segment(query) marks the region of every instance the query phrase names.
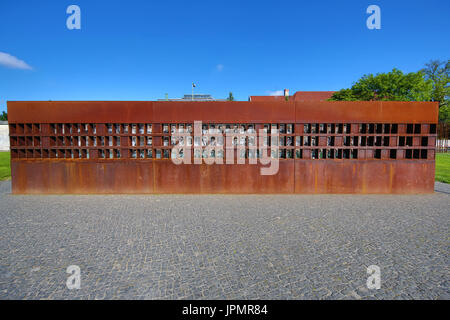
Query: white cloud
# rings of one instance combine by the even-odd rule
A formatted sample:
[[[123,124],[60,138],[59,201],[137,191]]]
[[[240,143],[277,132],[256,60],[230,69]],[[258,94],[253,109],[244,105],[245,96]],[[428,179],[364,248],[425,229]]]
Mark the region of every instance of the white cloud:
[[[278,90],[274,91],[268,91],[268,94],[271,96],[280,96],[284,95],[284,91],[282,90]]]
[[[0,65],[6,66],[6,67],[19,69],[30,70],[32,69],[32,67],[28,65],[25,61],[21,60],[16,57],[4,52],[0,52]]]
[[[219,70],[219,72],[222,71],[224,69],[224,65],[220,64],[219,63],[216,67],[218,72]]]

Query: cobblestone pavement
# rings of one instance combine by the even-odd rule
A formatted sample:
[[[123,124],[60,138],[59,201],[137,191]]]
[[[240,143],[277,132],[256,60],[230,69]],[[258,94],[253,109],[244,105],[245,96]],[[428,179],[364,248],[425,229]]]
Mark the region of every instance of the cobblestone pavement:
[[[449,239],[450,185],[436,183],[436,193],[431,195],[266,195],[168,195],[146,196],[141,195],[103,196],[10,196],[10,182],[1,182],[0,188],[0,299],[285,299],[449,299]],[[65,270],[70,264],[81,267],[81,289],[69,290],[65,285],[68,275]],[[378,265],[381,269],[381,290],[367,289],[368,265]]]

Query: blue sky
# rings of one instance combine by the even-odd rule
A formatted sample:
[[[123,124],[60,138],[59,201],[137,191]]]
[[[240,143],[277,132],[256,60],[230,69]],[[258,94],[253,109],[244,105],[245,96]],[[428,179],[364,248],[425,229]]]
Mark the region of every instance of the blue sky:
[[[249,95],[265,95],[287,87],[293,92],[300,90],[336,90],[349,86],[363,74],[390,71],[394,66],[406,72],[416,71],[431,59],[450,59],[450,0],[407,1],[401,0],[377,1],[261,1],[232,0],[184,1],[145,1],[129,0],[125,1],[75,0],[42,1],[2,0],[0,4],[0,52],[21,60],[23,64],[13,67],[0,63],[0,111],[6,110],[6,100],[152,100],[164,97],[166,92],[171,97],[178,97],[191,92],[191,82],[197,82],[196,92],[210,94],[218,98],[225,98],[230,90],[238,100],[247,100]],[[81,9],[81,30],[68,30],[66,26],[66,7],[76,3]],[[366,26],[366,7],[376,3],[381,9],[381,30],[369,30]]]

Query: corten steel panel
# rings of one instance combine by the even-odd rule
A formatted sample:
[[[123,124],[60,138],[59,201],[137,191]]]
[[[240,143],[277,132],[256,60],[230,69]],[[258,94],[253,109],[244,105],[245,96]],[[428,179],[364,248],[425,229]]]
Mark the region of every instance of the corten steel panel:
[[[274,175],[260,175],[260,168],[269,166],[242,164],[225,164],[221,165],[217,164],[185,165],[184,164],[176,165],[169,161],[154,161],[155,173],[155,193],[264,193],[294,193],[294,160],[286,160],[280,161],[278,174]]]
[[[64,193],[79,194],[86,194],[90,193],[103,194],[136,193],[153,193],[153,187],[154,183],[153,174],[153,166],[152,161],[145,160],[139,161],[134,160],[128,161],[104,161],[58,160],[36,160],[12,161],[11,165],[12,175],[12,190],[14,194],[60,194]]]
[[[205,123],[266,123],[271,121],[276,122],[293,122],[295,115],[295,107],[294,103],[252,102],[201,102],[197,103],[189,102],[154,102],[153,108],[154,122],[159,122],[163,123],[168,122],[192,122],[197,120],[201,120]]]
[[[385,160],[381,161],[373,160],[362,161],[354,160],[295,160],[295,193],[335,193],[348,194],[353,193],[372,194],[385,194],[389,193],[402,194],[432,193],[434,189],[434,175],[435,165],[434,161],[424,160]]]
[[[119,123],[147,121],[153,119],[153,101],[7,101],[9,123]]]
[[[187,122],[197,120],[201,120],[205,122],[225,122],[234,123],[257,122],[314,122],[330,123],[337,122],[381,122],[404,123],[436,123],[438,114],[438,102],[408,102],[372,101],[294,102],[174,102],[118,101],[63,101],[37,102],[7,101],[9,123],[119,123],[134,122],[138,123],[147,122]]]
[[[100,147],[90,148],[90,159],[77,160],[67,159],[55,159],[55,155],[67,157],[70,153],[63,145],[56,150],[50,150],[49,159],[36,160],[11,158],[13,193],[243,193],[416,193],[433,192],[434,180],[434,151],[430,145],[436,135],[431,135],[428,140],[428,149],[424,160],[400,160],[411,155],[412,149],[407,146],[397,150],[397,160],[387,160],[390,156],[387,148],[382,148],[378,159],[374,159],[374,147],[359,147],[361,159],[324,160],[312,159],[310,149],[302,148],[304,159],[280,160],[279,174],[272,176],[259,175],[260,165],[174,165],[170,160],[130,159],[127,147],[129,136],[121,137],[123,143],[120,148],[124,159],[96,159]],[[12,154],[19,157],[31,157],[40,153],[30,145],[30,135],[35,123],[41,124],[41,151],[45,154],[60,141],[68,142],[67,138],[55,137],[46,123],[97,123],[97,136],[106,133],[103,123],[154,123],[154,133],[160,132],[160,123],[185,123],[200,120],[206,123],[295,123],[296,135],[304,135],[297,131],[306,123],[397,123],[399,134],[406,133],[406,123],[419,123],[425,132],[428,123],[437,123],[438,104],[430,102],[220,102],[86,102],[8,102],[9,123],[17,123],[18,136],[11,140]],[[335,136],[335,146],[339,147],[342,137]],[[326,147],[326,136],[319,141],[321,146]],[[414,137],[415,148],[420,148],[418,137]],[[154,146],[159,144],[160,138],[153,136]],[[353,134],[358,135],[356,125],[352,125]],[[76,155],[81,150],[74,150]]]
[[[415,102],[381,101],[336,101],[332,102],[295,102],[296,108],[296,122],[312,122],[329,123],[350,122],[373,123],[436,123],[438,116],[438,103],[434,102]]]

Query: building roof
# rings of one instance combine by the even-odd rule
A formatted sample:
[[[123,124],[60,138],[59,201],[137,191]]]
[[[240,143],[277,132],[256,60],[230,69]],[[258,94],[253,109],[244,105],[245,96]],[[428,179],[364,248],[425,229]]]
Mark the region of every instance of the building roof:
[[[332,96],[335,91],[297,91],[293,96],[289,96],[289,100],[300,101],[327,101]],[[274,101],[285,101],[285,96],[281,95],[279,96],[250,96],[250,101],[257,101],[255,102],[265,101],[269,102]]]
[[[285,101],[285,96],[250,96],[250,101],[258,102],[265,101],[269,102],[274,101]],[[292,98],[292,96],[289,97]]]
[[[332,96],[335,91],[297,91],[294,95],[294,100],[297,101],[327,101]]]

